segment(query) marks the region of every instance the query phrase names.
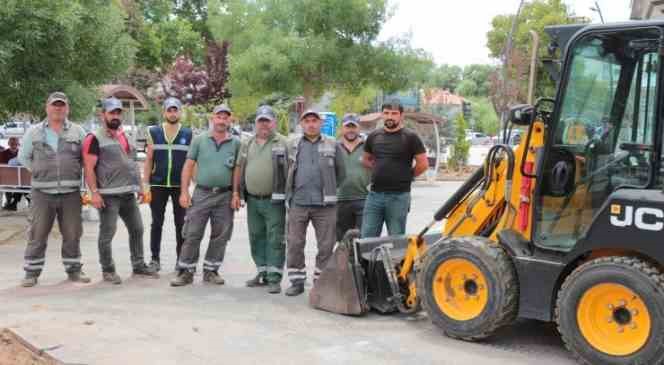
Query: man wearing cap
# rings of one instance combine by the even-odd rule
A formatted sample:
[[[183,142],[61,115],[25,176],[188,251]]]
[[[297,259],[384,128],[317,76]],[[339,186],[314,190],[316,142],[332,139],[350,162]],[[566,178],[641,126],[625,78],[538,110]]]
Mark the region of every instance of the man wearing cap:
[[[342,124],[342,138],[339,142],[341,154],[344,160],[345,173],[346,177],[337,190],[338,203],[337,210],[337,240],[341,241],[346,232],[351,229],[360,229],[362,226],[362,219],[365,201],[368,191],[368,186],[370,183],[370,172],[362,163],[364,141],[359,134],[359,117],[355,114],[346,114],[343,119]]]
[[[284,230],[285,226],[285,190],[287,170],[287,139],[276,131],[276,116],[271,106],[260,106],[256,112],[255,125],[255,135],[242,143],[234,178],[235,191],[239,191],[240,195],[247,203],[247,219],[252,257],[257,269],[257,275],[245,283],[249,287],[268,286],[268,292],[274,294],[280,293],[285,254]]]
[[[232,233],[234,212],[239,206],[239,191],[233,191],[233,172],[235,168],[240,145],[240,141],[231,135],[229,129],[231,125],[231,109],[222,104],[214,108],[210,121],[212,125],[211,129],[193,139],[182,171],[180,199],[180,204],[187,209],[184,231],[184,242],[176,268],[178,276],[170,282],[172,286],[184,286],[192,283],[199,256],[200,246],[208,220],[211,224],[210,240],[203,265],[204,273],[202,281],[223,286],[224,280],[218,272],[224,258],[227,243]],[[196,186],[192,197],[189,193],[189,187],[192,178],[194,167],[196,167]],[[233,195],[238,198],[232,203]]]
[[[32,203],[30,207],[30,225],[26,250],[24,268],[26,275],[22,283],[25,288],[36,285],[45,263],[45,254],[48,238],[56,218],[62,237],[62,261],[69,278],[73,282],[89,283],[90,279],[82,272],[80,241],[82,233],[82,222],[81,215],[82,205],[80,193],[82,174],[81,145],[86,133],[81,127],[68,120],[69,104],[67,96],[60,92],[54,92],[48,98],[46,104],[46,120],[30,128],[23,138],[21,148],[18,154],[19,161],[32,172],[31,186]]]
[[[345,178],[344,164],[340,148],[334,139],[321,134],[322,119],[316,111],[308,110],[302,114],[300,121],[304,134],[289,141],[287,152],[288,156],[288,173],[286,187],[286,198],[289,204],[288,216],[287,253],[287,265],[288,275],[291,285],[286,291],[286,295],[295,296],[303,293],[306,280],[305,256],[306,234],[308,223],[312,222],[315,230],[318,250],[314,272],[314,283],[331,255],[336,241],[336,219],[337,187]]]
[[[176,249],[177,258],[179,257],[183,241],[182,232],[186,210],[179,204],[180,184],[181,173],[192,138],[192,132],[190,128],[184,127],[179,123],[182,105],[178,99],[170,97],[163,102],[163,116],[166,122],[158,126],[153,126],[149,128],[143,177],[145,190],[149,190],[149,197],[152,219],[150,235],[151,261],[149,266],[158,272],[161,267],[160,262],[161,240],[166,206],[170,197],[172,205],[175,227]]]
[[[12,166],[20,166],[20,162],[17,162],[17,158],[19,151],[19,141],[18,137],[11,136],[8,140],[8,149],[0,151],[0,165],[6,164]],[[17,206],[23,196],[28,194],[20,193],[13,193],[7,192],[5,194],[6,204],[1,208],[10,211],[17,211]]]
[[[363,164],[372,170],[372,186],[365,203],[361,234],[363,238],[380,236],[384,222],[390,235],[400,235],[405,233],[407,215],[410,209],[410,194],[412,181],[427,170],[428,164],[425,147],[422,141],[416,133],[404,127],[403,122],[403,107],[397,99],[385,103],[382,107],[383,128],[373,131],[367,138],[364,148]]]
[[[135,195],[135,192],[142,203],[145,198],[141,186],[140,171],[136,159],[136,149],[126,136],[121,127],[123,106],[121,100],[111,97],[102,101],[102,125],[95,131],[89,134],[84,140],[83,149],[86,182],[91,192],[91,204],[99,210],[100,222],[98,244],[100,262],[103,274],[103,280],[115,284],[121,284],[122,280],[116,272],[111,243],[116,232],[118,216],[122,219],[127,229],[129,236],[130,257],[134,275],[158,278],[156,271],[145,264],[143,253],[143,223]]]

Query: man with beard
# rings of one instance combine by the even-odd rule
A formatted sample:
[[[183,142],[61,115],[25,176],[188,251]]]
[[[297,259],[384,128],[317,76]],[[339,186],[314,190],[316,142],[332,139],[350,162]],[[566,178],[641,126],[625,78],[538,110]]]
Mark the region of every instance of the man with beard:
[[[143,202],[145,197],[141,187],[140,171],[136,160],[136,149],[126,136],[121,127],[121,120],[123,107],[121,100],[111,97],[102,101],[102,125],[95,131],[87,136],[83,145],[83,154],[86,181],[91,193],[91,204],[99,210],[100,222],[98,244],[99,254],[103,275],[103,280],[115,284],[121,284],[122,280],[118,274],[113,260],[111,243],[116,232],[118,216],[122,219],[128,231],[131,262],[134,275],[158,278],[156,271],[145,264],[143,254],[143,223],[134,193],[137,193],[139,201]]]
[[[178,99],[170,97],[165,100],[163,106],[163,115],[166,122],[159,126],[151,126],[149,130],[143,176],[145,189],[148,193],[152,219],[150,235],[151,261],[149,266],[158,272],[161,267],[160,262],[161,240],[166,206],[170,197],[172,205],[175,226],[176,252],[178,259],[183,241],[182,232],[186,210],[179,204],[180,182],[181,173],[192,138],[192,132],[190,128],[182,127],[179,122],[181,113],[181,103]]]
[[[0,151],[0,164],[5,164],[17,166],[16,159],[18,155],[19,149],[19,141],[17,137],[10,137],[8,140],[8,149]],[[21,199],[24,194],[20,193],[11,193],[7,192],[5,195],[6,204],[3,207],[3,209],[11,211],[17,211],[17,206]]]
[[[210,121],[212,125],[211,130],[196,137],[192,141],[182,173],[181,182],[180,204],[187,209],[184,231],[184,241],[176,269],[178,273],[176,278],[171,281],[171,286],[184,286],[192,283],[199,256],[200,246],[208,220],[211,224],[210,240],[203,265],[204,272],[203,281],[210,284],[223,285],[225,281],[218,272],[224,258],[227,243],[232,235],[234,211],[240,205],[238,200],[232,201],[233,196],[239,197],[239,191],[232,191],[233,173],[236,163],[240,145],[240,141],[231,135],[229,130],[231,123],[231,110],[224,104],[214,107]],[[196,166],[196,186],[192,197],[188,192],[193,173]]]
[[[331,257],[336,240],[336,217],[337,189],[346,176],[339,146],[334,139],[321,134],[322,121],[320,114],[312,110],[303,112],[300,121],[304,135],[289,141],[287,150],[288,160],[288,173],[286,187],[286,198],[289,205],[288,216],[287,263],[288,275],[291,285],[284,293],[289,296],[296,296],[303,293],[306,280],[305,250],[307,228],[310,222],[314,225],[318,250],[314,272],[314,283],[319,276],[327,261]]]
[[[272,294],[280,293],[285,254],[284,230],[285,226],[285,188],[287,169],[287,158],[286,153],[287,139],[276,131],[276,114],[270,106],[260,106],[256,112],[255,125],[255,136],[242,143],[234,178],[235,190],[240,192],[239,196],[234,196],[234,207],[238,208],[241,196],[247,203],[247,219],[252,257],[257,269],[257,275],[245,283],[249,287],[268,286],[267,291]]]
[[[46,104],[46,120],[30,128],[21,141],[23,145],[18,154],[18,160],[32,172],[31,189],[32,203],[30,207],[30,225],[26,250],[24,270],[26,274],[21,286],[28,287],[35,286],[45,264],[45,255],[49,236],[56,218],[62,238],[62,261],[70,281],[82,283],[87,283],[91,281],[82,271],[80,241],[82,233],[82,222],[81,215],[82,205],[80,193],[82,172],[81,145],[86,133],[81,127],[68,120],[69,101],[65,93],[55,92],[48,97]]]
[[[410,193],[412,180],[426,171],[428,166],[425,148],[418,135],[403,126],[403,107],[399,101],[389,101],[382,106],[382,115],[384,123],[384,128],[372,132],[368,137],[364,147],[363,164],[372,170],[371,189],[365,203],[361,234],[363,238],[380,236],[384,222],[390,235],[400,235],[405,233],[407,215],[410,208]]]
[[[359,117],[355,114],[346,114],[342,121],[342,137],[339,143],[341,154],[344,160],[345,173],[346,177],[337,191],[338,204],[337,207],[337,241],[341,241],[346,232],[351,229],[360,229],[362,226],[362,219],[364,207],[370,181],[370,171],[362,164],[363,148],[364,142],[359,134]]]

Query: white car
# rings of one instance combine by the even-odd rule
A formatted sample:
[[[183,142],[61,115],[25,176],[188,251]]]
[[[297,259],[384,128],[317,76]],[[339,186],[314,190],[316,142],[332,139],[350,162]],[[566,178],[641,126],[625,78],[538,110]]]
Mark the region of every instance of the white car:
[[[467,132],[466,135],[466,140],[470,142],[472,145],[489,144],[491,143],[491,138],[487,135],[483,133],[479,132]]]
[[[19,122],[9,121],[0,127],[0,138],[7,138],[13,136],[21,136],[31,127],[30,123],[26,122]]]

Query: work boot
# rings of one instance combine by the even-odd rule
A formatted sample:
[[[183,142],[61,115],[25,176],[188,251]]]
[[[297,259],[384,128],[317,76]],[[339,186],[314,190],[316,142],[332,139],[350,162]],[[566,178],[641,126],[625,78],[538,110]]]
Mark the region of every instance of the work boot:
[[[91,279],[83,272],[81,271],[77,271],[75,272],[68,273],[68,279],[73,282],[84,283],[91,283]]]
[[[152,267],[148,267],[145,263],[141,263],[133,268],[133,274],[136,275],[148,277],[157,279],[158,277],[159,279],[159,274]]]
[[[160,262],[161,261],[153,259],[148,266],[153,270],[153,271],[158,273],[161,269]]]
[[[246,282],[246,286],[249,287],[259,287],[267,285],[264,273],[258,273],[255,277],[247,281]]]
[[[225,281],[217,272],[213,271],[205,271],[204,273],[203,282],[219,285],[224,285]]]
[[[122,283],[122,280],[120,276],[115,272],[103,272],[103,281],[105,281],[114,284],[114,285],[118,285]]]
[[[267,292],[271,294],[279,294],[281,291],[281,286],[279,282],[274,282],[276,283],[269,283],[268,286]]]
[[[185,286],[193,283],[193,273],[185,270],[181,270],[178,274],[170,283],[171,286],[176,287]]]
[[[26,277],[22,280],[21,285],[23,287],[34,287],[38,282],[38,277],[36,276],[32,276],[26,275]]]
[[[292,283],[290,287],[286,289],[285,295],[290,296],[296,296],[302,294],[304,291],[304,283]]]

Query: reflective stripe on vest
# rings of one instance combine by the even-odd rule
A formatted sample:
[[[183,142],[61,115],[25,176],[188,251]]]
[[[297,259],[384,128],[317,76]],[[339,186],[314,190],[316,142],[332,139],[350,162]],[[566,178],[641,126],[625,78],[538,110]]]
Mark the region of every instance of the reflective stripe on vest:
[[[58,181],[48,181],[46,182],[33,180],[31,183],[32,187],[40,189],[46,189],[62,187],[81,187],[81,180],[64,180]]]
[[[178,145],[158,144],[154,144],[153,146],[153,150],[168,150],[181,151],[188,152],[189,150],[189,146],[183,145]]]
[[[112,188],[99,188],[98,190],[100,194],[115,194],[130,193],[139,192],[140,190],[140,186],[136,185],[132,185],[128,186],[124,186]]]

